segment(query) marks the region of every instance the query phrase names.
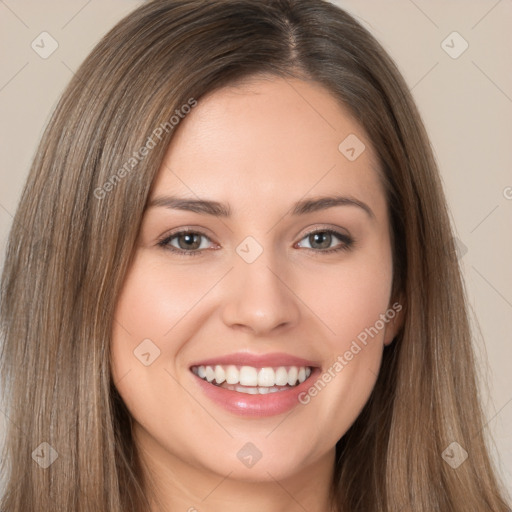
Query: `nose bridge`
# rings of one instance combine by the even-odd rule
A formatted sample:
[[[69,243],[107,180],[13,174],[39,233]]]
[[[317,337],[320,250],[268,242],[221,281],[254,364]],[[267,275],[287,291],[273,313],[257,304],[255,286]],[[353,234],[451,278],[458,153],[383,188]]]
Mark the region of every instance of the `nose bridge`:
[[[300,313],[296,298],[286,284],[288,272],[283,272],[287,262],[281,260],[279,255],[271,248],[264,247],[251,237],[247,237],[236,249],[237,253],[234,258],[234,270],[230,273],[231,277],[229,298],[224,306],[223,315],[224,322],[231,327],[243,327],[255,333],[262,334],[267,333],[278,327],[291,326],[297,323]]]

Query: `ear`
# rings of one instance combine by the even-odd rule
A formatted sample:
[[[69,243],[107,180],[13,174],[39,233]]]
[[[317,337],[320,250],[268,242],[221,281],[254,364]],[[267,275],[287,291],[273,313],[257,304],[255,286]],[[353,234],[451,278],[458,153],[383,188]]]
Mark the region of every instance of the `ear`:
[[[386,317],[389,318],[385,328],[384,339],[384,345],[386,346],[390,345],[403,326],[405,315],[405,301],[402,295],[395,302],[391,302],[386,313]]]

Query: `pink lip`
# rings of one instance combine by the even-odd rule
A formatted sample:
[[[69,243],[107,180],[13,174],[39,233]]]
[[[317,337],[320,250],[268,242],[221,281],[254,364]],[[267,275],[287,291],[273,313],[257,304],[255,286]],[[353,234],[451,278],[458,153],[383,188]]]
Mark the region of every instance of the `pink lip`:
[[[258,417],[266,417],[284,413],[297,406],[304,407],[299,400],[299,395],[306,393],[308,389],[317,379],[320,374],[320,368],[314,368],[308,379],[299,385],[288,390],[264,394],[255,394],[253,395],[225,389],[210,383],[193,374],[194,379],[205,395],[215,403],[226,410],[239,416]]]
[[[216,404],[226,410],[239,416],[258,417],[266,417],[284,413],[297,406],[302,407],[299,397],[300,393],[305,393],[321,373],[320,365],[315,362],[282,353],[277,353],[265,355],[255,355],[239,353],[206,360],[195,363],[190,366],[213,366],[217,364],[225,365],[230,364],[239,366],[268,367],[291,366],[309,366],[312,370],[310,376],[302,383],[292,388],[274,393],[260,394],[248,394],[227,389],[212,384],[192,373],[193,377],[204,394]]]
[[[235,353],[193,363],[190,367],[195,366],[233,365],[244,366],[244,365],[258,368],[267,367],[292,366],[299,366],[320,367],[319,363],[290,355],[285,353],[276,353],[260,355],[245,353]]]

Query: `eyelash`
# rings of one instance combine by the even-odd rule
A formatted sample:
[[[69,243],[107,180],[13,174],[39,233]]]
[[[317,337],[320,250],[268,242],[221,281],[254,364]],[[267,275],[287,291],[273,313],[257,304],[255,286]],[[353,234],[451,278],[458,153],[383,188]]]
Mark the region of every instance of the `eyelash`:
[[[304,248],[318,254],[328,254],[351,250],[355,242],[354,239],[347,235],[331,229],[319,229],[308,232],[302,237],[300,241],[316,233],[327,233],[333,235],[340,240],[343,244],[337,247],[324,250],[320,249]],[[188,234],[192,234],[202,236],[209,239],[207,235],[198,231],[188,230],[182,230],[167,236],[158,242],[157,245],[179,256],[183,256],[185,257],[201,255],[206,249],[196,250],[190,250],[178,249],[170,245],[170,241],[181,235]]]

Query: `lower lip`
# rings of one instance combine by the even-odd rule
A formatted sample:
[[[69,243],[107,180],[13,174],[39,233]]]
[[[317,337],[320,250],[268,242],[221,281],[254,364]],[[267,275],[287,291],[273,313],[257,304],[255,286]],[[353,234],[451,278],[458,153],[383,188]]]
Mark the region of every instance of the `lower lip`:
[[[204,394],[214,402],[230,412],[244,416],[261,417],[272,416],[284,413],[301,404],[299,401],[299,395],[307,391],[314,379],[320,372],[320,368],[314,368],[308,378],[298,386],[282,391],[264,394],[249,394],[226,389],[207,382],[203,379],[194,374],[193,375]]]

